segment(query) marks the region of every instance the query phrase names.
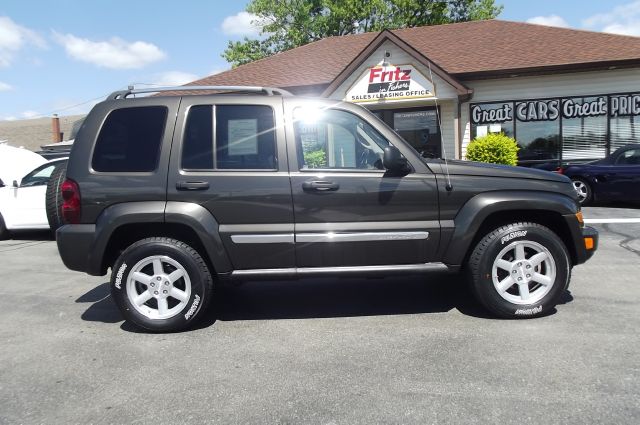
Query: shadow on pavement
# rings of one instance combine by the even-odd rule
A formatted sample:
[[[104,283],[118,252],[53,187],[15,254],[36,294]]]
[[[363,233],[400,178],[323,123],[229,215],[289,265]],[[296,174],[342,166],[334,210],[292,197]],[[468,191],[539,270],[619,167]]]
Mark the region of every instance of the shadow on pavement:
[[[14,230],[10,232],[9,239],[5,240],[7,244],[24,242],[35,241],[50,241],[55,240],[54,234],[49,230],[20,230],[16,231]]]
[[[197,325],[195,329],[207,328],[217,321],[299,319],[365,316],[440,313],[455,309],[468,316],[492,319],[474,300],[466,285],[462,275],[445,273],[435,273],[418,277],[367,279],[344,278],[338,279],[307,279],[303,280],[252,282],[236,285],[219,286],[210,310]],[[81,316],[82,320],[109,323],[120,323],[123,319],[110,295],[109,283],[106,282],[80,296],[75,302],[91,304]],[[136,327],[124,321],[121,328],[129,332],[142,332]],[[560,303],[564,304],[572,301],[571,293],[567,291]],[[554,309],[548,315],[556,314]]]
[[[74,301],[77,303],[92,303],[81,316],[82,319],[86,321],[92,321],[108,323],[117,323],[123,321],[123,318],[114,302],[113,301],[110,294],[109,282],[105,282],[87,292]]]

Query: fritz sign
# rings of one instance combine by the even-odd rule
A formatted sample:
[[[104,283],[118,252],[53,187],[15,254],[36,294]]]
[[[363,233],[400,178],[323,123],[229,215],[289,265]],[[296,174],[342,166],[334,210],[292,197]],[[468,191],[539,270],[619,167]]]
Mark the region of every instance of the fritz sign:
[[[362,75],[347,92],[344,100],[355,103],[376,102],[391,102],[411,99],[430,98],[434,97],[434,90],[433,83],[420,73],[411,65],[392,65],[384,66],[378,65],[366,70]]]

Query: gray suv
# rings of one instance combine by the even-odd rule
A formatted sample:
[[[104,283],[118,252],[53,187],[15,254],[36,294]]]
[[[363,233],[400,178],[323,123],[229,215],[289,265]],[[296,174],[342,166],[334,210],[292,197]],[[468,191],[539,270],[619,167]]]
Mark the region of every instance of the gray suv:
[[[357,276],[414,274],[444,269],[466,271],[477,300],[492,313],[503,318],[540,317],[554,308],[569,284],[571,268],[589,259],[597,248],[598,232],[584,225],[575,192],[568,177],[546,171],[466,162],[424,158],[368,110],[354,104],[295,97],[280,89],[256,87],[184,87],[152,90],[160,93],[149,97],[130,97],[144,90],[118,91],[93,108],[77,134],[61,189],[64,224],[57,232],[57,245],[66,267],[93,275],[105,275],[110,268],[113,298],[127,320],[151,331],[175,331],[190,326],[203,315],[215,293],[216,283],[232,280],[302,278],[310,276]]]

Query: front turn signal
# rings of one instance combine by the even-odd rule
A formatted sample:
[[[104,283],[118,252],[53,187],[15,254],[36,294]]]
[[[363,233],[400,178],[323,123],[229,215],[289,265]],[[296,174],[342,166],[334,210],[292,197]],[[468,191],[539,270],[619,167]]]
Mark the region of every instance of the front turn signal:
[[[591,237],[585,237],[584,240],[586,250],[593,250],[594,248],[594,239]]]

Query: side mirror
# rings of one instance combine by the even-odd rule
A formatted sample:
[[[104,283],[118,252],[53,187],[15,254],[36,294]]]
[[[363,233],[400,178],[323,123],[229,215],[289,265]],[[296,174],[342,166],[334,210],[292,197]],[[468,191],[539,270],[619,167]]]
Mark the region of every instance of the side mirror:
[[[18,188],[19,186],[17,180],[13,180],[12,186],[15,188]]]
[[[401,155],[400,151],[396,147],[392,146],[388,146],[384,148],[383,164],[385,169],[392,172],[397,173],[407,173],[410,169],[406,158]]]

